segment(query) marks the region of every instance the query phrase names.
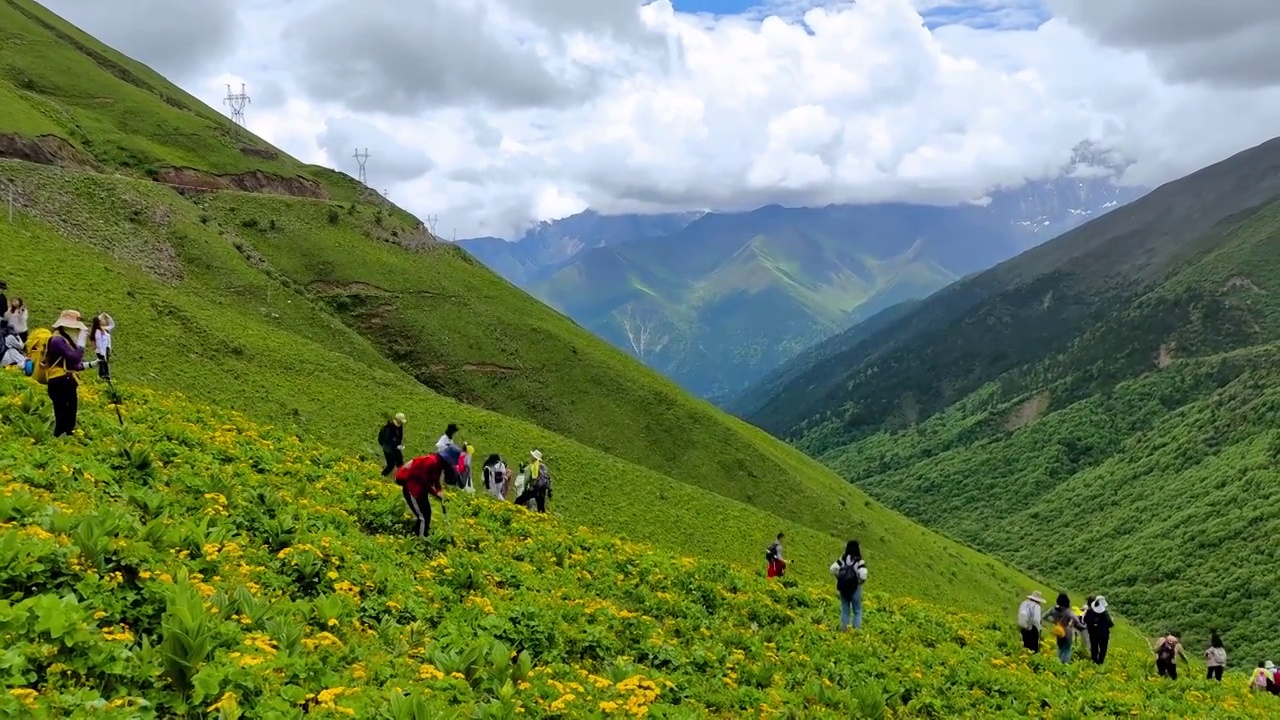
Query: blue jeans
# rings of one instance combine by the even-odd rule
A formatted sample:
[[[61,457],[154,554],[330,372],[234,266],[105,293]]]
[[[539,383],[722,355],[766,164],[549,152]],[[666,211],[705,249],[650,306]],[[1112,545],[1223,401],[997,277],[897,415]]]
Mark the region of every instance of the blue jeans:
[[[1064,664],[1069,663],[1071,658],[1073,642],[1070,638],[1061,638],[1057,640],[1057,651],[1058,659]]]
[[[862,586],[860,585],[850,597],[841,596],[841,630],[847,630],[851,623],[851,614],[852,616],[852,626],[856,629],[860,629],[862,622],[863,609],[862,608]]]

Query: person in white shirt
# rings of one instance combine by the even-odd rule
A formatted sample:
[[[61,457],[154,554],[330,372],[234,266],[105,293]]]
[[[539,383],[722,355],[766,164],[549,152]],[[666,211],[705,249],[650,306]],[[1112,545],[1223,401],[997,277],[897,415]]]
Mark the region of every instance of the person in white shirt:
[[[94,318],[92,329],[92,338],[98,361],[98,372],[101,379],[110,382],[109,360],[112,348],[112,332],[114,328],[114,319],[108,314],[104,312]]]
[[[1034,653],[1038,653],[1040,649],[1040,636],[1043,616],[1042,607],[1044,599],[1040,591],[1034,591],[1019,605],[1018,622],[1024,644],[1024,648]]]
[[[462,458],[463,450],[454,441],[454,437],[459,429],[458,425],[450,423],[443,434],[438,440],[435,447],[436,454],[445,460],[447,480],[446,484],[458,487],[462,486],[461,478],[458,467],[459,463]]]
[[[3,319],[9,327],[9,332],[19,337],[25,345],[28,335],[28,311],[22,299],[15,297],[9,301],[4,313]]]
[[[859,542],[851,539],[847,544],[843,555],[830,566],[829,570],[836,578],[836,585],[841,603],[841,631],[847,631],[851,625],[855,629],[860,629],[863,615],[862,599],[863,593],[863,586],[868,576],[868,572],[866,564],[861,556]]]

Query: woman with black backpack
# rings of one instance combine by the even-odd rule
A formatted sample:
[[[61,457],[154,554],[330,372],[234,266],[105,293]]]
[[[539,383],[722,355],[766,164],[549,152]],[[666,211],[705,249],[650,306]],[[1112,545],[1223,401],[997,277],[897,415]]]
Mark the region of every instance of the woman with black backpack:
[[[867,568],[861,554],[858,540],[849,540],[843,555],[830,566],[829,570],[836,579],[836,587],[841,603],[841,631],[847,631],[852,623],[853,629],[860,629],[862,622],[862,588],[868,576]]]

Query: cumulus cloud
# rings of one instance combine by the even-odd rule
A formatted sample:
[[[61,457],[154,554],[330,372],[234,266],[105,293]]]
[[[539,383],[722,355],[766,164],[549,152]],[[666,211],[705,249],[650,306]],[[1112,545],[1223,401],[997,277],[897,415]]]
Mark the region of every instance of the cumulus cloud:
[[[1272,21],[1274,4],[1219,3],[1220,17],[1185,14],[1207,4],[1188,0],[1050,0],[1051,19],[1037,0],[774,0],[763,10],[731,17],[681,13],[664,0],[385,0],[240,0],[244,41],[193,86],[215,106],[228,78],[244,78],[251,88],[277,86],[287,98],[273,108],[254,104],[247,115],[251,129],[305,160],[352,168],[348,146],[370,147],[369,180],[416,213],[438,215],[444,233],[456,226],[459,236],[517,234],[527,223],[591,207],[607,213],[881,201],[962,202],[982,197],[988,190],[1060,173],[1082,140],[1128,159],[1124,181],[1147,186],[1165,182],[1271,137],[1280,115],[1280,88],[1228,69],[1180,52],[1233,41]],[[1159,16],[1162,8],[1185,7],[1181,21]]]
[[[1248,87],[1280,84],[1280,44],[1274,41],[1280,34],[1280,3],[1270,0],[1228,0],[1217,2],[1199,0],[1049,0],[1050,6],[1059,16],[1084,29],[1101,42],[1117,47],[1137,49],[1147,54],[1166,78],[1179,82],[1207,82]]]
[[[291,66],[303,88],[318,98],[341,101],[351,110],[412,114],[447,107],[481,106],[492,109],[562,106],[582,102],[597,93],[608,76],[619,71],[618,62],[631,50],[665,51],[667,43],[640,22],[638,3],[633,0],[386,0],[372,4],[359,0],[327,0],[309,3],[284,33],[299,60]]]
[[[170,0],[122,0],[118,2],[103,2],[99,0],[44,0],[42,4],[57,14],[73,19],[79,27],[119,50],[177,79],[189,78],[234,49],[236,30],[240,23],[237,0],[204,0],[200,2],[174,2]]]

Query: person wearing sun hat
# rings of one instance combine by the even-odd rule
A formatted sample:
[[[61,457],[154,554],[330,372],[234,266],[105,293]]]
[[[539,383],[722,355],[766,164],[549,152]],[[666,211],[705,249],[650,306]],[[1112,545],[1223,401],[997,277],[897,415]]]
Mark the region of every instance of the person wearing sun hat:
[[[1024,648],[1033,653],[1038,653],[1040,649],[1040,634],[1041,630],[1043,597],[1038,590],[1028,595],[1020,605],[1018,613],[1018,624],[1021,632]]]
[[[397,413],[383,426],[378,435],[378,443],[384,454],[385,466],[381,476],[386,477],[391,475],[404,464],[403,452],[404,446],[404,427],[406,420],[404,413]]]
[[[1091,659],[1095,664],[1102,665],[1106,660],[1111,630],[1114,624],[1108,612],[1108,603],[1105,596],[1099,595],[1091,600],[1084,614],[1084,621],[1087,629],[1088,645]]]
[[[52,334],[41,362],[48,378],[47,391],[54,408],[54,437],[71,435],[76,428],[78,411],[78,380],[76,374],[96,365],[96,361],[85,362],[83,358],[88,328],[82,320],[79,312],[74,310],[64,310],[51,326]],[[76,331],[77,335],[73,338],[70,331]]]
[[[551,495],[551,475],[540,451],[535,449],[530,452],[531,462],[528,467],[528,484],[525,491],[516,500],[516,504],[524,506],[532,499],[536,501],[538,512],[546,513],[546,501]]]

